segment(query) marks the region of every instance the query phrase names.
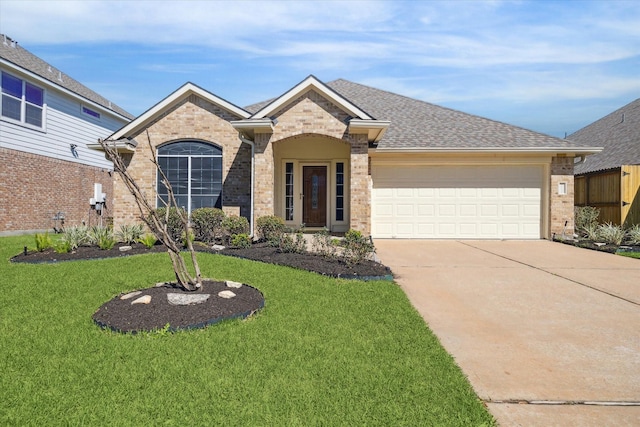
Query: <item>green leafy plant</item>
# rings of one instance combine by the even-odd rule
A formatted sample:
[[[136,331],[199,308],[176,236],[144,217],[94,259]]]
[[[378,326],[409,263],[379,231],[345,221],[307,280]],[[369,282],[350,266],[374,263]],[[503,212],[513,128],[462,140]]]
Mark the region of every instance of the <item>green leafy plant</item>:
[[[185,210],[181,208],[171,207],[169,211],[168,221],[165,222],[166,214],[166,207],[161,207],[156,210],[158,216],[162,222],[163,226],[166,224],[168,233],[172,239],[176,242],[182,241],[182,235],[185,230],[184,229],[182,221],[179,214],[178,209],[184,214],[186,214]]]
[[[345,237],[342,242],[344,249],[343,257],[346,263],[351,265],[361,263],[375,253],[375,247],[368,237],[362,236],[362,233],[356,230],[350,229],[345,235]]]
[[[628,229],[626,233],[626,241],[630,244],[636,245],[640,245],[640,224],[636,224]]]
[[[68,253],[72,251],[72,247],[70,242],[69,242],[63,238],[60,241],[53,246],[56,253]]]
[[[304,226],[294,229],[288,229],[281,233],[277,241],[277,245],[278,251],[285,253],[302,253],[306,252],[306,241],[303,234]]]
[[[151,249],[156,243],[157,239],[155,235],[151,233],[146,233],[138,239],[138,243],[139,242],[144,245],[147,249]]]
[[[277,216],[264,216],[258,218],[256,222],[257,230],[260,238],[268,242],[273,245],[274,242],[277,242],[281,235],[285,230],[285,224],[283,219]]]
[[[126,244],[130,244],[138,241],[144,232],[144,228],[142,224],[132,224],[130,225],[126,224],[122,224],[119,229],[116,233],[116,238],[121,242]]]
[[[50,237],[48,232],[43,233],[45,234],[40,234],[36,233],[35,238],[36,248],[38,252],[42,252],[47,249],[51,248],[53,245],[53,243]]]
[[[238,234],[231,236],[231,246],[237,248],[250,248],[252,243],[249,235],[244,233],[242,234]]]
[[[100,249],[104,250],[108,250],[113,248],[116,242],[116,240],[111,229],[109,227],[95,226],[88,231],[88,241],[92,244],[97,245]]]
[[[186,232],[183,232],[181,236],[181,240],[184,247],[187,247],[188,245],[187,236]],[[193,232],[191,230],[189,233],[189,240],[192,244],[195,240],[195,236]]]
[[[574,219],[575,229],[577,233],[584,234],[587,229],[592,229],[598,225],[598,219],[600,212],[599,208],[588,206],[582,207],[574,207]]]
[[[328,229],[324,228],[321,231],[314,234],[312,240],[312,247],[313,251],[326,258],[334,258],[336,255],[336,247],[333,242],[333,238],[329,233]]]
[[[622,226],[612,224],[609,222],[604,224],[599,225],[597,229],[598,240],[611,244],[620,245],[624,239],[625,235],[625,232]]]
[[[596,224],[589,224],[582,229],[582,235],[589,240],[597,240],[599,239],[598,230],[598,225]]]
[[[76,250],[80,246],[89,242],[89,238],[88,229],[86,226],[75,226],[66,228],[65,227],[61,240],[69,244],[70,250],[68,251]]]
[[[222,226],[224,230],[228,240],[230,241],[231,236],[239,234],[249,234],[249,225],[248,220],[244,217],[233,215],[224,218],[222,222]]]
[[[191,223],[193,231],[195,235],[195,240],[207,243],[212,243],[224,237],[224,229],[222,224],[226,216],[224,212],[220,209],[214,208],[198,208],[191,212]]]

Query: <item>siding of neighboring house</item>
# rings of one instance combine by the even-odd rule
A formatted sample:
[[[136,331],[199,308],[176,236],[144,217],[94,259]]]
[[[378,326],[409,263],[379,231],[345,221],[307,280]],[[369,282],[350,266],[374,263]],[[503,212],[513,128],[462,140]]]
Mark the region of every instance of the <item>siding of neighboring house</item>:
[[[104,154],[87,148],[86,144],[107,136],[127,123],[131,118],[107,108],[108,102],[90,100],[87,95],[99,100],[98,95],[63,74],[51,73],[62,77],[62,82],[36,72],[46,67],[46,63],[21,48],[1,45],[0,71],[36,86],[44,90],[43,115],[43,127],[37,128],[20,123],[0,115],[0,235],[4,235],[47,230],[52,230],[55,224],[52,218],[60,212],[64,214],[66,226],[85,224],[95,225],[100,218],[90,206],[89,200],[94,194],[94,183],[102,183],[102,192],[107,194],[107,208],[103,213],[102,219],[111,215],[113,188],[111,174],[112,164],[104,158]],[[82,106],[100,114],[99,118],[83,113]],[[65,83],[83,91],[83,96],[65,87]],[[33,67],[33,72],[24,67]]]

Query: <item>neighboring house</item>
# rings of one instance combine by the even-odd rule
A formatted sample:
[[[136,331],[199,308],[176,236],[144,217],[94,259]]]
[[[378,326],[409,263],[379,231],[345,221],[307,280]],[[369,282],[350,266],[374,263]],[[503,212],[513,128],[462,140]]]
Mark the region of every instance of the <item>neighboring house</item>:
[[[587,158],[585,162],[575,166],[575,205],[580,206],[592,206],[600,209],[599,222],[611,222],[615,224],[629,226],[640,223],[640,98],[572,134],[566,138],[579,143],[605,147],[603,151]]]
[[[260,216],[276,214],[290,224],[341,232],[352,228],[377,238],[491,238],[538,239],[573,230],[573,157],[600,151],[591,145],[559,139],[340,79],[326,84],[310,76],[276,99],[243,109],[189,82],[106,139],[119,148],[140,186],[151,196],[166,193],[149,160],[153,148],[178,197],[178,203],[190,211],[201,206],[217,206],[229,213],[247,216],[253,225]],[[126,188],[115,178],[115,224],[136,222],[139,215]]]
[[[107,216],[112,194],[111,163],[106,161],[103,154],[87,149],[86,144],[121,127],[132,119],[131,115],[18,45],[15,41],[4,35],[0,35],[0,68],[1,90],[0,117],[0,235],[51,229],[55,226],[61,228],[63,216],[65,225],[96,224],[98,216],[89,203],[94,194],[94,184],[102,184],[102,192],[107,194],[106,207]]]

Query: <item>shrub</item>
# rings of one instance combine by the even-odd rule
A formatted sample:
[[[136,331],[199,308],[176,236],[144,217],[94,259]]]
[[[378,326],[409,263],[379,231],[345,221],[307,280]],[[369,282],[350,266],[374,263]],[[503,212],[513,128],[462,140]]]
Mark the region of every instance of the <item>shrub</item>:
[[[237,248],[250,248],[252,243],[250,236],[247,234],[243,233],[241,234],[236,234],[231,236],[231,246]]]
[[[611,244],[620,245],[625,237],[625,232],[623,228],[618,225],[613,225],[611,222],[599,225],[597,229],[598,239]]]
[[[589,240],[598,240],[599,238],[598,232],[598,228],[597,224],[591,224],[587,226],[582,230],[582,235],[588,239]]]
[[[89,230],[88,234],[88,241],[92,244],[97,245],[100,249],[104,250],[108,250],[112,248],[116,244],[116,240],[111,229],[107,227],[98,226],[94,226]]]
[[[155,244],[157,241],[157,239],[155,235],[151,233],[146,233],[145,235],[141,236],[137,241],[144,245],[147,249],[151,249]]]
[[[133,225],[122,224],[119,229],[116,233],[116,238],[121,242],[127,244],[131,244],[139,240],[143,233],[144,229],[143,224],[131,224]]]
[[[186,234],[184,231],[181,236],[181,239],[183,247],[188,247],[188,243],[186,238]],[[191,243],[193,243],[195,239],[195,236],[192,230],[189,233],[189,239]]]
[[[249,224],[248,220],[244,217],[233,215],[224,218],[222,222],[222,226],[224,230],[227,237],[229,238],[234,235],[243,234],[249,234]]]
[[[172,206],[169,211],[169,215],[167,223],[167,230],[171,238],[176,242],[180,242],[184,231],[183,225],[178,212],[178,208]],[[161,220],[164,224],[166,213],[166,207],[161,207],[156,210]],[[186,215],[185,209],[179,208],[182,213]]]
[[[198,208],[191,212],[191,224],[196,240],[207,243],[212,243],[224,237],[224,230],[222,226],[222,223],[225,218],[225,214],[221,209],[213,208]]]
[[[283,219],[279,217],[275,216],[264,216],[257,219],[256,224],[257,229],[259,236],[263,239],[268,242],[272,242],[276,241],[285,230],[285,224]]]
[[[598,224],[598,218],[601,211],[597,208],[589,206],[583,207],[574,207],[574,221],[576,233],[582,233],[590,227],[596,227]]]
[[[362,262],[375,252],[375,248],[372,242],[360,232],[356,230],[350,229],[345,235],[345,237],[342,243],[344,247],[344,259],[347,264],[357,264]]]
[[[306,253],[306,241],[304,237],[303,232],[304,229],[302,225],[300,228],[295,229],[291,229],[283,231],[277,239],[277,245],[278,251],[285,253]]]
[[[74,227],[65,228],[64,232],[62,236],[61,241],[65,242],[69,246],[69,250],[67,252],[75,250],[80,246],[88,242],[89,242],[88,229],[86,226],[72,226]]]
[[[58,253],[67,253],[71,252],[72,248],[70,243],[66,240],[63,238],[54,246],[54,250]]]
[[[626,241],[630,244],[636,245],[640,245],[640,224],[636,224],[627,230],[626,235]]]
[[[35,238],[36,248],[38,252],[41,252],[52,247],[53,243],[50,237],[48,232],[43,233],[45,234],[35,234]]]
[[[334,244],[333,239],[329,232],[325,227],[323,230],[314,234],[312,241],[312,245],[313,251],[322,256],[326,258],[334,258],[336,254],[336,247]]]

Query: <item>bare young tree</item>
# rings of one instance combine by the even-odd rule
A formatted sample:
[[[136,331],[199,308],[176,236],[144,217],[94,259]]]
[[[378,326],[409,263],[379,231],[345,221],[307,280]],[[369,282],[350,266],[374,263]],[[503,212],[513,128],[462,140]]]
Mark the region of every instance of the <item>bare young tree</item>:
[[[150,202],[136,181],[128,171],[125,162],[115,146],[115,141],[107,141],[99,139],[99,143],[105,152],[108,159],[112,161],[114,169],[133,197],[139,210],[141,219],[156,237],[161,242],[167,247],[178,285],[188,291],[194,291],[200,288],[202,284],[202,279],[191,237],[192,233],[188,214],[178,207],[171,184],[158,164],[156,153],[152,146],[148,130],[146,134],[151,150],[151,162],[157,169],[161,179],[168,192],[168,197],[166,201],[160,198],[166,209],[162,218],[154,207],[155,203]],[[195,272],[195,277],[191,275],[181,254],[182,245],[174,240],[168,229],[170,211],[174,206],[185,231],[185,240]]]

